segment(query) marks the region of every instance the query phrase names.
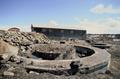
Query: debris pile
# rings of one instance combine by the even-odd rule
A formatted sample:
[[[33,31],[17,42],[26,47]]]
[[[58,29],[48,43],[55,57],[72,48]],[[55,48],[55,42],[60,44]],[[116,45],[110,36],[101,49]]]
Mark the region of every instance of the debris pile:
[[[0,40],[0,59],[6,59],[11,56],[19,54],[18,53],[18,48],[8,44],[8,43],[5,42]]]
[[[76,52],[74,46],[71,46],[63,44],[64,45],[58,44],[34,44],[36,45],[31,45],[31,49],[28,50],[31,50],[31,53],[36,56],[40,58],[41,56],[41,58],[45,58],[46,59],[47,58],[52,60],[55,59],[53,60],[58,60],[62,59],[60,60],[67,59],[75,59],[77,55],[76,56]]]
[[[0,39],[1,39],[6,42],[14,46],[25,46],[30,45],[34,43],[47,43],[50,41],[48,39],[44,34],[40,33],[24,32],[7,31],[1,30],[0,30]]]
[[[1,72],[0,73],[0,78],[2,75],[4,79],[7,76],[9,76],[9,78],[14,79],[22,77],[21,79],[26,78],[24,77],[29,77],[32,75],[36,75],[38,76],[45,73],[57,75],[67,75],[85,74],[96,72],[96,71],[105,73],[104,72],[106,71],[109,64],[110,55],[105,51],[104,51],[101,49],[97,49],[93,47],[91,47],[84,41],[69,41],[61,42],[60,44],[60,41],[56,42],[57,41],[53,42],[47,38],[44,34],[31,32],[22,32],[8,31],[0,30],[0,68]],[[99,56],[103,56],[103,58],[99,58]],[[104,60],[105,62],[102,61]],[[104,57],[103,55],[104,53]]]

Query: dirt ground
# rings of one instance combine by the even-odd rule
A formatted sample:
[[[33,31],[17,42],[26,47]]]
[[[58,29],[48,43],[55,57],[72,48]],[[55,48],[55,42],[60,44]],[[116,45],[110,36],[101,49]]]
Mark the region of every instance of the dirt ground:
[[[22,65],[18,65],[18,68],[17,66],[13,72],[16,74],[13,76],[3,76],[3,71],[4,71],[8,68],[6,67],[7,63],[6,65],[1,65],[0,70],[0,79],[120,79],[120,45],[114,45],[109,49],[106,50],[111,54],[111,62],[110,69],[104,74],[94,74],[96,73],[92,74],[81,74],[77,73],[76,75],[56,75],[48,73],[39,73],[41,74],[28,73],[23,67],[22,69]],[[10,63],[12,62],[7,62]],[[13,63],[12,65],[14,65]]]

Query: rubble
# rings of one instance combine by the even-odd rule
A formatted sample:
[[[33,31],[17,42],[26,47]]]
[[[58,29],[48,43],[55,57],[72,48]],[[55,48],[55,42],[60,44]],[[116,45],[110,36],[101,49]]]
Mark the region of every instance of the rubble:
[[[29,74],[34,74],[39,75],[39,73],[32,71],[30,71]]]
[[[6,76],[14,76],[14,73],[7,71],[5,71],[3,75]]]
[[[4,60],[8,56],[10,57],[4,63],[0,63],[0,65],[3,64],[9,64],[9,66],[3,73],[4,76],[13,76],[17,77],[21,75],[26,75],[30,77],[30,75],[36,75],[38,76],[42,74],[46,73],[58,76],[63,75],[67,76],[76,75],[77,73],[82,74],[87,74],[97,72],[95,71],[99,72],[103,71],[103,74],[107,69],[109,64],[110,59],[110,55],[107,51],[100,49],[99,49],[92,47],[83,41],[76,41],[78,40],[70,41],[65,41],[61,43],[59,42],[61,41],[54,42],[50,41],[45,35],[38,33],[26,32],[22,32],[4,31],[0,31],[0,35],[1,43],[0,41],[1,47],[1,49],[3,49],[3,51],[8,51],[6,52],[0,52],[1,58],[2,56]],[[2,47],[3,44],[3,48]]]
[[[14,71],[16,69],[14,67],[10,67],[10,69],[9,67],[7,71]]]
[[[20,57],[19,59],[17,56],[11,56],[9,60],[9,61],[14,62],[18,63],[17,64],[21,63]]]
[[[0,41],[0,57],[3,59],[9,58],[11,56],[15,55],[15,57],[18,53],[18,48],[14,46],[10,45],[7,43],[1,40]]]
[[[28,46],[32,44],[36,43],[36,41],[39,43],[49,43],[50,41],[45,35],[38,33],[36,33],[32,32],[34,33],[28,32],[22,32],[8,31],[0,30],[0,39],[7,42],[8,43],[14,46]]]

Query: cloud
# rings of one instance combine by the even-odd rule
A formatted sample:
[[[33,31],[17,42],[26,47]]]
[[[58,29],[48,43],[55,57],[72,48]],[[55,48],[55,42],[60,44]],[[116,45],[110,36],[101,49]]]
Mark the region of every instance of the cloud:
[[[31,26],[29,25],[24,26],[18,27],[22,30],[20,31],[27,32],[31,32]]]
[[[106,26],[104,26],[106,25],[97,21],[92,21],[86,20],[88,21],[84,20],[80,22],[81,27],[87,30],[88,33],[105,33],[107,30]]]
[[[115,33],[120,33],[120,18],[118,17],[113,18],[109,17],[110,18],[106,18],[101,20],[92,20],[94,21],[87,19],[79,20],[81,19],[76,18],[78,22],[78,19],[80,23],[76,24],[66,24],[62,25],[64,24],[59,24],[55,21],[52,20],[47,23],[49,24],[53,24],[48,27],[58,28],[73,29],[87,30],[87,33],[99,34],[108,33],[112,33],[110,34]],[[52,26],[55,25],[57,26]]]
[[[105,13],[118,14],[120,14],[120,6],[119,8],[115,8],[111,5],[106,6],[102,4],[99,4],[89,10],[92,11],[90,12],[102,14]]]
[[[120,17],[110,18],[112,17],[100,20],[92,20],[94,21],[87,19],[79,20],[80,23],[76,24],[69,24],[71,25],[66,24],[68,25],[64,24],[66,25],[60,24],[59,24],[55,21],[51,20],[46,24],[38,24],[39,27],[39,25],[43,27],[59,28],[74,29],[87,30],[87,33],[99,34],[108,33],[106,34],[111,33],[111,34],[114,33],[120,33]],[[31,30],[31,29],[30,25],[26,25],[22,26],[18,25],[21,27],[17,27],[21,29],[21,31],[25,31],[30,32]],[[9,26],[3,26],[5,27],[0,27],[2,29],[6,29],[7,31],[7,29],[12,27]]]
[[[64,24],[58,24],[57,22],[58,26],[54,26],[56,27],[52,26],[49,27],[58,28],[72,29],[87,30],[87,33],[100,34],[108,33],[106,34],[111,33],[111,34],[114,33],[120,33],[120,18],[118,17],[113,18],[109,17],[110,18],[106,18],[101,20],[92,20],[94,21],[87,19],[80,20],[79,18],[79,22],[81,23],[75,24],[66,24],[62,25]],[[56,22],[55,20],[54,22]]]
[[[80,19],[81,18],[77,17],[72,18],[76,21],[80,21]]]
[[[86,29],[88,33],[100,33],[98,34],[103,33],[120,33],[120,19],[119,19],[108,18],[100,21],[96,21],[84,20],[80,21],[80,24],[81,28]]]
[[[56,26],[59,25],[56,21],[52,20],[51,20],[47,23],[50,25]]]

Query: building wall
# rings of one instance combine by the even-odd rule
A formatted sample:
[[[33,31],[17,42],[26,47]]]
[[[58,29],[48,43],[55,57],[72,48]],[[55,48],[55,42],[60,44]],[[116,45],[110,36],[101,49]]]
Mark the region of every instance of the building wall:
[[[86,30],[76,30],[68,29],[64,29],[50,28],[42,28],[38,27],[40,28],[36,27],[31,27],[32,32],[39,32],[44,34],[50,38],[50,39],[61,40],[75,39],[79,39],[83,40],[86,39]]]

